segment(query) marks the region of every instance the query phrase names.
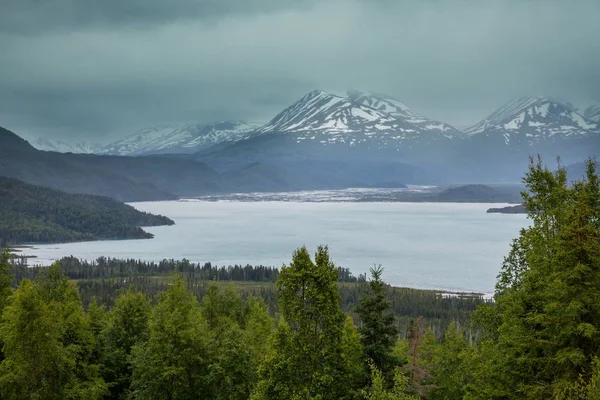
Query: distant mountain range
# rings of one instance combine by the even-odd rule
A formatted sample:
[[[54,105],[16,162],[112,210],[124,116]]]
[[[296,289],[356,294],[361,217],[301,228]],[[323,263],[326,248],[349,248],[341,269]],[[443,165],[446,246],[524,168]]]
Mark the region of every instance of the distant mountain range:
[[[345,97],[315,89],[282,111],[266,124],[251,123],[239,121],[224,121],[212,124],[192,124],[179,127],[157,125],[145,128],[128,137],[101,148],[97,145],[86,143],[69,144],[41,139],[33,143],[36,148],[51,151],[116,155],[187,154],[220,154],[226,157],[231,151],[239,155],[245,145],[260,152],[284,154],[294,149],[290,143],[294,142],[322,153],[317,147],[335,146],[359,148],[368,151],[396,152],[396,156],[402,154],[404,161],[436,162],[463,158],[473,152],[486,153],[486,147],[505,157],[515,154],[519,156],[539,150],[549,154],[575,146],[577,150],[567,152],[566,157],[578,157],[582,155],[581,147],[596,145],[600,134],[600,105],[591,106],[581,115],[570,104],[542,97],[528,96],[516,99],[501,107],[479,123],[459,130],[448,124],[430,119],[415,112],[399,100],[388,95],[350,90]],[[257,142],[284,142],[284,148],[271,149],[272,143],[265,148],[254,149]],[[253,162],[264,161],[264,157],[251,157]],[[285,139],[271,137],[285,135]]]
[[[223,142],[231,142],[241,140],[262,125],[239,121],[224,121],[213,124],[190,124],[177,128],[159,125],[145,128],[122,140],[113,143],[97,151],[96,154],[119,155],[139,155],[181,153],[193,153]]]
[[[95,152],[102,154],[59,154],[46,145],[47,151],[39,151],[11,132],[0,129],[0,174],[33,183],[73,192],[107,195],[125,201],[166,199],[213,193],[330,189],[354,187],[400,187],[405,184],[452,184],[518,182],[526,169],[528,156],[540,153],[550,164],[559,154],[565,165],[581,162],[587,157],[600,155],[600,122],[596,122],[597,108],[591,107],[582,115],[569,105],[549,98],[523,97],[506,104],[475,125],[459,130],[446,123],[430,119],[413,111],[399,100],[386,95],[354,91],[341,96],[315,90],[307,94],[262,125],[236,121],[228,121],[207,125],[187,125],[182,127],[152,126]],[[91,145],[70,146],[73,152],[89,152]]]
[[[100,153],[103,148],[100,144],[88,142],[78,142],[70,144],[59,140],[52,140],[44,138],[39,138],[31,143],[38,150],[58,152],[63,153],[68,153],[93,154]]]

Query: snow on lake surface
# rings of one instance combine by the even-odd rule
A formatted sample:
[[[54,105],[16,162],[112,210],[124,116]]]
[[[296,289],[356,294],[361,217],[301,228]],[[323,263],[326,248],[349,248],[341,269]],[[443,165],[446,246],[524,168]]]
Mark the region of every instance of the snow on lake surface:
[[[215,265],[245,264],[279,266],[290,261],[293,249],[306,244],[312,254],[318,244],[329,244],[331,258],[337,265],[348,268],[356,275],[366,272],[376,263],[385,267],[384,278],[391,285],[418,288],[491,293],[504,256],[509,252],[510,243],[529,222],[525,215],[487,214],[486,210],[491,207],[500,207],[506,204],[357,202],[296,202],[274,201],[249,202],[184,200],[178,201],[136,203],[131,204],[140,210],[168,216],[176,222],[175,226],[145,228],[156,236],[150,240],[100,241],[64,244],[38,245],[26,252],[38,257],[37,263],[45,263],[69,255],[90,260],[101,256],[153,260],[186,258],[194,262],[211,262]]]

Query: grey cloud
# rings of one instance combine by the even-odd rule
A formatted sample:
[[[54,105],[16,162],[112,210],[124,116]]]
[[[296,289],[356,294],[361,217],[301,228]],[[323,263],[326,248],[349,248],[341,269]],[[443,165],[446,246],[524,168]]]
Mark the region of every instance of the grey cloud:
[[[205,23],[209,23],[223,17],[239,15],[249,16],[258,14],[269,13],[287,9],[301,9],[312,4],[315,0],[166,0],[49,0],[45,1],[33,0],[3,0],[0,15],[0,30],[9,31],[25,34],[51,30],[65,30],[94,27],[105,28],[129,26],[146,27],[159,24],[190,20]]]
[[[109,140],[151,123],[207,122],[230,118],[264,121],[312,88],[341,91],[349,87],[393,94],[419,112],[458,125],[473,123],[512,97],[530,93],[566,98],[578,105],[600,100],[600,3],[594,0],[566,1],[407,1],[403,2],[332,0],[318,2],[260,1],[168,2],[129,0],[97,2],[86,13],[81,0],[69,15],[56,16],[50,11],[5,8],[24,20],[40,21],[26,30],[4,29],[0,35],[0,48],[7,57],[0,66],[0,124],[32,135],[48,134],[65,137],[77,135]],[[43,4],[69,4],[58,0]],[[43,15],[50,16],[45,26]],[[0,22],[9,18],[5,12]]]

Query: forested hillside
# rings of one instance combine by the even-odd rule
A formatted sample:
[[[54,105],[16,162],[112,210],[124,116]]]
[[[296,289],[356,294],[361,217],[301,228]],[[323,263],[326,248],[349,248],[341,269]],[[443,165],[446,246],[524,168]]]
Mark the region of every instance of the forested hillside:
[[[45,243],[105,239],[128,239],[151,238],[152,234],[145,232],[140,226],[172,225],[174,222],[168,218],[138,211],[133,207],[107,197],[65,193],[51,189],[32,185],[10,178],[0,177],[0,243],[18,244],[25,243]]]
[[[218,174],[201,162],[184,159],[169,159],[162,157],[133,157],[101,156],[89,154],[67,154],[38,150],[12,132],[0,127],[0,176],[15,178],[31,184],[39,185],[71,193],[81,193],[106,196],[125,202],[139,201],[172,200],[182,196],[193,196],[220,190],[220,181]]]
[[[259,296],[243,296],[234,284],[208,283],[195,280],[193,273],[243,277],[244,268],[219,269],[208,265],[200,267],[184,262],[164,262],[156,265],[102,259],[92,266],[87,281],[99,283],[135,272],[147,285],[158,271],[179,270],[179,274],[163,285],[161,295],[140,291],[139,281],[119,279],[130,284],[119,292],[111,292],[107,308],[102,297],[83,306],[84,281],[71,282],[61,269],[74,276],[86,276],[81,263],[70,258],[46,268],[15,270],[21,280],[15,290],[7,250],[0,256],[0,339],[3,343],[0,368],[0,397],[10,399],[122,399],[381,400],[572,399],[595,400],[600,398],[600,185],[594,161],[587,162],[585,178],[569,186],[565,168],[552,173],[539,162],[532,162],[524,181],[528,190],[523,199],[532,225],[522,231],[501,268],[493,303],[480,304],[471,316],[469,327],[450,321],[443,335],[436,335],[423,316],[410,320],[405,333],[400,331],[392,294],[382,280],[382,268],[373,268],[360,294],[355,292],[354,308],[344,313],[342,287],[355,283],[347,272],[336,268],[326,247],[320,246],[312,256],[304,246],[294,251],[290,263],[279,270],[247,269],[249,279],[274,282],[275,314]]]

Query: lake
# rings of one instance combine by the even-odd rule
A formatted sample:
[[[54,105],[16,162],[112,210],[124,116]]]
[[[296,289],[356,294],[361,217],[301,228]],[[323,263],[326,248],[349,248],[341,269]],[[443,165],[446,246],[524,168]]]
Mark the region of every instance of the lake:
[[[318,244],[329,244],[331,258],[337,265],[348,268],[356,275],[366,272],[376,263],[385,267],[384,278],[391,285],[416,288],[491,293],[504,256],[508,253],[511,240],[518,236],[520,229],[528,225],[526,215],[486,214],[487,208],[505,206],[501,204],[358,202],[216,201],[182,200],[178,201],[132,203],[140,210],[168,216],[176,222],[175,226],[145,228],[156,236],[150,240],[102,241],[34,246],[26,252],[38,257],[37,263],[46,264],[58,258],[71,255],[90,260],[103,256],[157,261],[166,258],[186,258],[194,262],[211,262],[215,265],[245,264],[279,266],[290,261],[293,250],[305,244],[312,253]]]

